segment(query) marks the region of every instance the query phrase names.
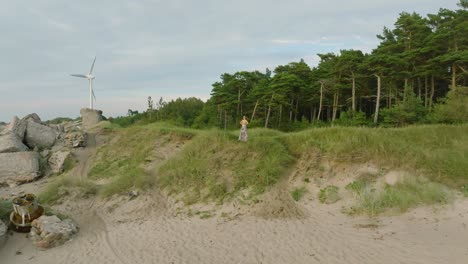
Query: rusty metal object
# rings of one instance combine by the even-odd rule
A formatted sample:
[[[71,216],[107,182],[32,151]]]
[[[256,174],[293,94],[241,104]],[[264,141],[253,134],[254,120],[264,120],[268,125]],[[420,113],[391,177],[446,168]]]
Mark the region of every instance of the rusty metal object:
[[[37,197],[33,194],[26,194],[26,195],[14,198],[12,202],[13,202],[13,211],[10,215],[10,221],[12,225],[14,230],[20,232],[29,232],[31,228],[32,221],[40,217],[44,212],[43,207],[39,205]]]

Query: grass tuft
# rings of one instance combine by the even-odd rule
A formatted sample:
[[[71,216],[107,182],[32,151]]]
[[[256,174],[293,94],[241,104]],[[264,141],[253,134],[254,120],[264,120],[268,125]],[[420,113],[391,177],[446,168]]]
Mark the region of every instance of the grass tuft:
[[[44,191],[39,194],[39,201],[44,204],[54,204],[62,198],[66,196],[72,195],[75,197],[79,197],[84,198],[95,195],[98,191],[98,187],[94,184],[88,180],[81,180],[77,178],[73,178],[68,175],[63,175],[57,177],[48,185]]]
[[[323,189],[321,189],[318,195],[319,200],[321,203],[332,204],[336,202],[341,199],[341,198],[339,194],[339,189],[337,186],[331,185],[329,186],[328,186]]]
[[[307,191],[306,187],[303,186],[303,187],[298,188],[294,189],[291,193],[292,196],[295,201],[299,201],[304,195]]]
[[[441,204],[446,203],[452,199],[452,195],[448,188],[438,183],[431,182],[425,178],[421,177],[406,177],[403,181],[392,186],[386,185],[383,190],[379,191],[374,188],[371,184],[365,184],[359,188],[353,189],[358,195],[358,202],[356,206],[351,207],[348,213],[353,214],[366,214],[371,216],[379,214],[389,210],[393,210],[401,213],[406,211],[411,208],[422,205]]]

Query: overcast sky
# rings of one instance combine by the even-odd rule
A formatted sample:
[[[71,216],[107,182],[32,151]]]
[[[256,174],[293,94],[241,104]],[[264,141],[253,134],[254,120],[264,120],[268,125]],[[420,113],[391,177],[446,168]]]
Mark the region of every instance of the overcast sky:
[[[378,43],[375,35],[381,33],[384,26],[391,27],[401,11],[417,12],[423,15],[437,12],[440,7],[455,9],[457,0],[365,0],[347,1],[329,0],[325,1],[305,0],[249,0],[223,1],[219,0],[125,1],[116,0],[96,1],[0,0],[0,121],[9,121],[14,114],[20,117],[35,111],[45,120],[59,116],[78,117],[80,108],[88,106],[88,95],[87,80],[68,75],[74,73],[83,74],[88,72],[94,56],[97,56],[94,72],[96,76],[94,86],[97,99],[96,107],[103,110],[106,116],[125,115],[128,109],[145,110],[147,97],[170,99],[193,96],[206,100],[209,96],[212,85],[224,71],[231,73],[241,70],[263,70],[304,58],[311,67],[317,64],[317,53],[336,52],[342,49],[360,49],[369,53]]]

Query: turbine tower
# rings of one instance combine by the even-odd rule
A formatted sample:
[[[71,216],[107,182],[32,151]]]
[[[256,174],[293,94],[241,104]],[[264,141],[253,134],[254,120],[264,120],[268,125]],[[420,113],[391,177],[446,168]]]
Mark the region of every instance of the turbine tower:
[[[71,74],[71,76],[83,78],[86,78],[89,82],[89,105],[90,109],[93,109],[93,97],[95,101],[96,99],[93,89],[93,81],[95,78],[96,77],[92,75],[93,70],[96,59],[96,57],[95,57],[90,69],[89,73],[85,75],[81,74]]]

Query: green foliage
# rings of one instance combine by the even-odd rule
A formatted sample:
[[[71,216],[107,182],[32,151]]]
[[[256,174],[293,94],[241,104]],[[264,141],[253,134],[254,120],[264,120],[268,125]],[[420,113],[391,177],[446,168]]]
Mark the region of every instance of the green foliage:
[[[404,96],[405,100],[398,103],[391,108],[384,109],[381,111],[381,115],[384,121],[382,122],[386,125],[395,126],[401,126],[418,123],[424,120],[426,116],[427,112],[425,108],[422,103],[421,99],[416,96],[413,91],[411,87],[407,87],[405,90],[406,95]]]
[[[350,111],[346,112],[342,112],[339,119],[334,123],[344,126],[362,126],[369,125],[369,121],[366,117],[365,113],[359,111],[355,112]]]
[[[328,186],[323,189],[321,189],[318,195],[319,200],[321,203],[332,204],[336,202],[341,199],[340,195],[339,194],[339,188],[336,186],[331,185],[329,186]]]
[[[459,2],[457,4],[458,6],[463,8],[466,9],[468,8],[468,0],[459,0]]]
[[[444,186],[440,184],[431,182],[424,178],[420,177],[407,177],[405,180],[393,186],[386,185],[382,191],[377,190],[366,184],[356,191],[359,195],[357,205],[350,208],[348,213],[353,214],[367,214],[371,216],[379,214],[391,209],[396,210],[399,212],[405,212],[410,208],[422,205],[442,204],[447,202],[452,199],[451,192]]]
[[[213,114],[217,112],[216,104],[213,104],[212,100],[207,100],[209,101],[204,104],[203,108],[200,113],[195,119],[192,125],[192,128],[200,129],[213,127],[220,126],[219,122],[219,118],[218,118]]]
[[[136,113],[128,116],[122,116],[114,118],[110,117],[108,120],[113,124],[123,128],[128,127],[135,124],[140,121],[144,119],[145,119],[145,115],[143,114]]]
[[[306,187],[302,187],[294,189],[291,193],[292,197],[295,201],[299,201],[304,195],[307,191]]]
[[[241,145],[237,140],[237,133],[226,134],[216,130],[201,133],[185,146],[180,155],[168,161],[159,168],[158,173],[161,177],[160,182],[161,186],[168,189],[173,193],[184,193],[183,201],[188,204],[205,200],[223,201],[227,197],[232,195],[241,190],[247,189],[254,195],[262,192],[269,186],[275,184],[287,167],[291,159],[285,146],[274,137],[267,136],[264,129],[257,132],[266,136],[256,136],[253,129],[249,141]]]
[[[108,118],[110,122],[121,127],[128,127],[137,124],[143,125],[160,121],[165,121],[174,125],[184,126],[188,127],[192,126],[204,107],[205,103],[197,98],[192,97],[188,98],[178,98],[169,102],[164,102],[161,97],[155,108],[152,101],[148,101],[149,106],[147,111],[143,113],[129,109],[129,113],[128,116],[112,118]]]
[[[6,223],[9,222],[9,218],[10,214],[13,210],[12,203],[10,200],[2,199],[0,197],[0,220],[1,220]]]
[[[64,161],[63,168],[63,173],[65,173],[69,171],[73,168],[74,168],[77,163],[76,159],[71,155]]]
[[[185,99],[178,98],[167,103],[158,111],[159,120],[167,120],[172,122],[176,125],[185,126],[189,127],[193,125],[196,118],[201,112],[204,106],[204,102],[197,98],[192,97],[188,98],[183,98]]]
[[[468,122],[468,87],[458,87],[453,89],[448,93],[447,98],[442,100],[439,104],[435,105],[434,111],[431,113],[430,120],[437,123],[463,123]]]

